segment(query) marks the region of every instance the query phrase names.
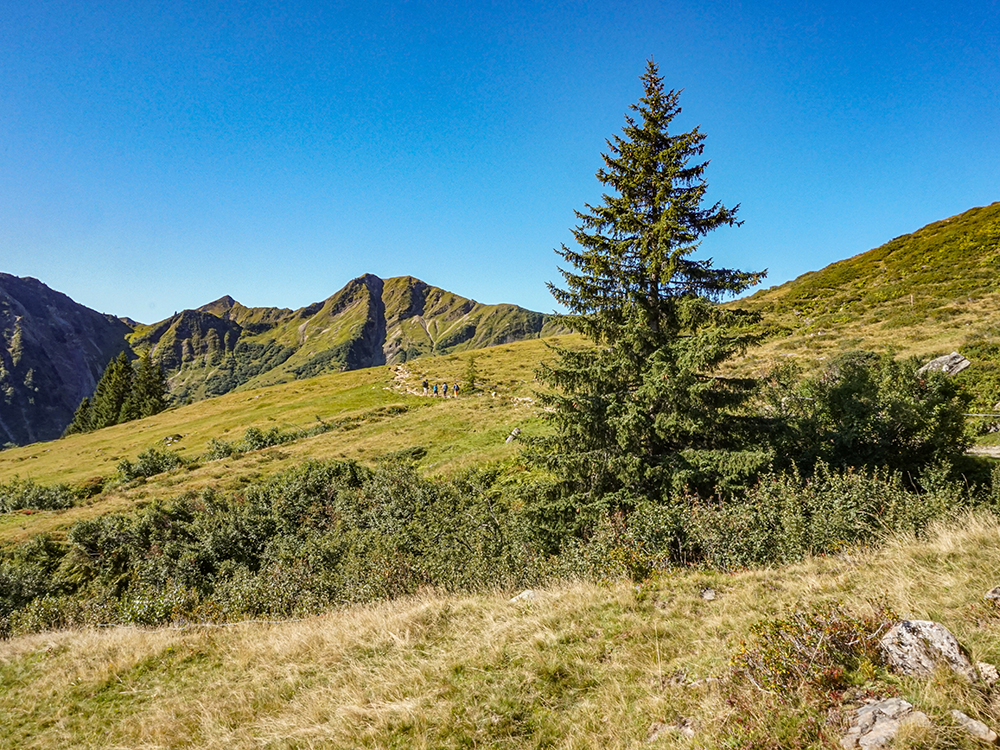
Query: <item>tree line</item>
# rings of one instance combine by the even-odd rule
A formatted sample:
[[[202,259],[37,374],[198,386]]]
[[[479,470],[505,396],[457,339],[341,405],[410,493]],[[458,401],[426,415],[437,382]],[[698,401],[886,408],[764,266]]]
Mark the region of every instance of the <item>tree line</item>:
[[[91,396],[83,399],[76,410],[72,421],[65,431],[65,435],[87,432],[149,416],[163,411],[167,405],[167,383],[161,368],[152,359],[149,351],[145,351],[133,365],[124,351],[109,363]]]

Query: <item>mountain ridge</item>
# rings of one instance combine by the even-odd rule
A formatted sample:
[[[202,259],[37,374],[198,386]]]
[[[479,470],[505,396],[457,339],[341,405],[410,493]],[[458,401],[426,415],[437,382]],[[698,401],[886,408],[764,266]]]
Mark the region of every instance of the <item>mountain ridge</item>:
[[[563,332],[554,317],[510,305],[484,305],[407,276],[384,280],[369,273],[352,280],[328,298],[295,310],[277,307],[247,307],[228,294],[194,309],[183,310],[163,320],[147,325],[93,311],[39,281],[0,273],[0,443],[24,444],[61,436],[82,398],[91,394],[107,363],[124,350],[131,358],[148,349],[166,373],[174,402],[188,402],[249,388],[307,378],[319,374],[395,363],[423,355],[446,354]]]
[[[284,382],[324,373],[404,362],[414,357],[457,352],[564,332],[554,317],[508,304],[486,305],[433,286],[409,275],[384,279],[367,273],[351,281],[331,296],[293,311],[283,308],[247,308],[228,294],[193,311],[182,311],[161,322],[139,327],[128,337],[133,350],[148,348],[165,367],[174,397],[181,401],[196,400],[228,392]]]

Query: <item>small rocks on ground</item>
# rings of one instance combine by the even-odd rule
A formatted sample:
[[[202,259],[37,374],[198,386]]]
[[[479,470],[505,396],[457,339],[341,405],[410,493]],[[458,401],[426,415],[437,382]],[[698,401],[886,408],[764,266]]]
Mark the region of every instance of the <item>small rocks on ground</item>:
[[[870,703],[858,709],[853,722],[847,733],[841,740],[840,745],[847,750],[858,748],[885,748],[903,726],[932,726],[929,718],[922,712],[914,710],[913,705],[900,698],[889,698],[878,702]]]

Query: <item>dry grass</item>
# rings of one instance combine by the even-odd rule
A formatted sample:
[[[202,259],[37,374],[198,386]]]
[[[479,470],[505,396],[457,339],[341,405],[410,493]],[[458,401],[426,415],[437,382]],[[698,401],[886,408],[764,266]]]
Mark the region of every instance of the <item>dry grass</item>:
[[[120,628],[28,636],[0,643],[0,746],[26,748],[71,747],[136,748],[501,747],[620,748],[644,746],[653,721],[678,725],[686,719],[698,732],[691,741],[668,728],[652,747],[753,747],[756,727],[780,734],[798,721],[796,700],[778,701],[730,681],[727,663],[756,620],[781,614],[800,603],[839,600],[850,610],[865,611],[871,598],[881,596],[904,615],[938,620],[948,626],[978,659],[1000,664],[1000,614],[982,601],[982,593],[1000,581],[1000,524],[992,517],[968,516],[957,526],[938,526],[926,540],[896,538],[881,550],[814,559],[800,565],[726,575],[702,571],[676,572],[639,588],[625,582],[568,584],[541,591],[533,602],[508,603],[509,592],[478,596],[449,596],[433,592],[405,600],[344,609],[299,622],[151,631]],[[954,747],[966,742],[946,717],[954,707],[1000,726],[1000,704],[993,694],[941,676],[925,681],[891,679],[881,682],[932,715],[939,727],[906,746]],[[849,709],[830,711],[825,737],[835,739]],[[699,593],[709,585],[719,594],[708,602]]]

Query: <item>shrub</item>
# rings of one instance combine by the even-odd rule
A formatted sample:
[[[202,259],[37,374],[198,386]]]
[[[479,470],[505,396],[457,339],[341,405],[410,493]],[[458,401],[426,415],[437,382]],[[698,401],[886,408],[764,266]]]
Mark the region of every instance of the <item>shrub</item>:
[[[805,684],[824,691],[842,688],[852,683],[853,672],[861,672],[862,681],[870,676],[876,666],[882,663],[882,655],[878,645],[881,635],[900,618],[884,604],[874,604],[872,615],[858,616],[845,611],[839,603],[815,605],[808,609],[795,611],[787,617],[764,620],[751,627],[752,644],[743,643],[731,661],[735,674],[748,680],[760,689],[789,694]]]
[[[39,484],[30,479],[22,479],[15,477],[6,483],[0,483],[0,512],[9,512],[21,509],[54,510],[71,507],[74,503],[75,497],[71,489],[64,484],[50,485]]]
[[[160,449],[152,447],[138,455],[137,459],[134,463],[122,458],[117,467],[117,473],[121,482],[128,482],[141,477],[146,478],[180,467],[184,464],[183,459],[175,452],[165,449]]]
[[[207,450],[204,459],[208,461],[218,460],[228,458],[241,452],[233,442],[220,439],[212,438],[209,441]]]

